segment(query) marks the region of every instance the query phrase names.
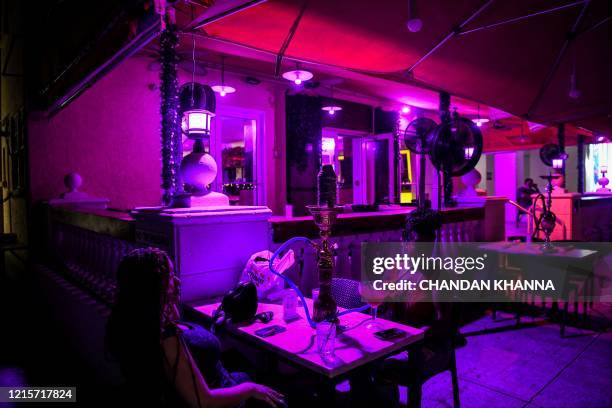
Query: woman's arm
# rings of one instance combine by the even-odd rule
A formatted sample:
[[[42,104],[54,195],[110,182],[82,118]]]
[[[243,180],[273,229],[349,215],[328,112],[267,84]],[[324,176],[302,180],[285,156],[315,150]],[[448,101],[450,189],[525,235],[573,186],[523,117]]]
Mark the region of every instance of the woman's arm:
[[[252,397],[265,401],[274,407],[282,404],[282,395],[271,389],[260,384],[246,383],[227,388],[210,390],[193,360],[189,351],[176,335],[165,339],[162,344],[166,358],[165,364],[167,376],[174,380],[175,388],[182,399],[191,407],[233,407]]]

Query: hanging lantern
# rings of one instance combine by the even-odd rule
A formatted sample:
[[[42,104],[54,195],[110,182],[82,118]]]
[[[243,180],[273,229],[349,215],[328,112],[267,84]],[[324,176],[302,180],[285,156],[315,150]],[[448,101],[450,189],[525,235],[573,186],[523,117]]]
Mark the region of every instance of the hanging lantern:
[[[564,160],[561,158],[554,158],[552,161],[552,167],[555,169],[561,169],[563,168]]]
[[[473,157],[475,148],[472,146],[468,146],[464,148],[464,156],[466,160],[470,160]]]
[[[210,86],[193,82],[183,85],[181,88],[179,97],[180,103],[180,110],[182,114],[182,129],[185,135],[192,139],[197,139],[210,135],[211,119],[215,116],[216,102],[214,92]]]
[[[209,193],[209,187],[217,175],[217,165],[214,159],[206,150],[205,140],[210,140],[211,120],[215,115],[216,103],[214,92],[210,86],[193,82],[183,85],[180,92],[180,109],[183,120],[183,132],[186,136],[194,141],[193,151],[186,155],[181,161],[180,170],[186,193],[196,196],[201,196]]]

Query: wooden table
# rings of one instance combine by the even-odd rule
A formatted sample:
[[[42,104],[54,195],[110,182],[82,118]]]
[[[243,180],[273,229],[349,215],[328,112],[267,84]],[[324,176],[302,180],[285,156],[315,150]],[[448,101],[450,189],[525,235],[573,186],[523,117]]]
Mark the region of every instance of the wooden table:
[[[229,333],[238,337],[252,345],[272,353],[295,366],[321,376],[328,392],[333,392],[333,386],[343,378],[349,376],[355,370],[377,360],[383,359],[403,350],[424,337],[424,330],[381,319],[377,319],[384,329],[397,328],[406,332],[405,336],[387,341],[380,340],[373,335],[374,331],[365,328],[371,316],[361,313],[352,313],[340,317],[340,324],[348,328],[337,335],[335,342],[335,355],[330,358],[324,358],[317,351],[315,330],[309,326],[302,307],[298,306],[300,319],[287,323],[282,318],[282,305],[259,303],[258,313],[269,311],[274,313],[274,319],[266,324],[258,322],[247,325],[235,325],[229,324],[225,326]],[[286,331],[266,338],[262,338],[253,334],[257,329],[273,325],[286,327]],[[218,308],[219,303],[193,307],[207,319],[212,319],[212,314]],[[312,311],[312,301],[307,299],[308,306]]]

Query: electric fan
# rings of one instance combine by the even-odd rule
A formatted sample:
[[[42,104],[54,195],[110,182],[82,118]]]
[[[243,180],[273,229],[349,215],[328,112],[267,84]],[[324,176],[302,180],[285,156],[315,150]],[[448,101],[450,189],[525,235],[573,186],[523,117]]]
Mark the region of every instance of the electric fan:
[[[432,119],[422,117],[416,119],[409,123],[404,133],[404,146],[414,153],[419,155],[420,162],[419,167],[418,202],[419,208],[424,208],[425,204],[425,182],[426,154],[431,153],[432,139],[432,135],[437,125]]]
[[[482,153],[483,145],[483,138],[480,129],[469,119],[460,117],[456,117],[447,122],[444,122],[437,126],[432,136],[433,140],[431,147],[430,157],[434,167],[450,176],[462,176],[475,167],[479,160]]]
[[[404,133],[404,143],[407,149],[416,154],[429,154],[431,150],[432,140],[432,133],[437,125],[432,119],[422,117],[416,119],[409,123]]]
[[[546,166],[550,167],[554,167],[554,160],[561,159],[565,159],[566,154],[562,152],[560,146],[556,144],[551,143],[543,145],[540,149],[539,154],[541,160]]]

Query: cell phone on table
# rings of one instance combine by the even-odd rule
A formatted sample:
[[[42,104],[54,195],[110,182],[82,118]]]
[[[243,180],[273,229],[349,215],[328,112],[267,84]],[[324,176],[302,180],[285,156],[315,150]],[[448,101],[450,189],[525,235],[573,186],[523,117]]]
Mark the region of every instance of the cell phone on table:
[[[282,326],[278,325],[274,325],[268,327],[262,328],[255,331],[256,335],[263,338],[272,336],[282,332],[286,331],[286,328]]]
[[[405,336],[406,332],[400,329],[396,328],[392,328],[390,329],[383,330],[373,333],[375,334],[373,335],[382,340],[389,340]]]

